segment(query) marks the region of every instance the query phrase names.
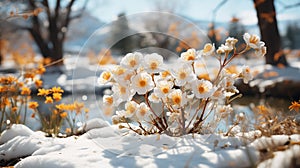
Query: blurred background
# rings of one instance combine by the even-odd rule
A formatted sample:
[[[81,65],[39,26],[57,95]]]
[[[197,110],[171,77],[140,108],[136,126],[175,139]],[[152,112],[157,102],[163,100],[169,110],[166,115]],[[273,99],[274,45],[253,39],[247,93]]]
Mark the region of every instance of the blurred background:
[[[268,52],[264,59],[252,58],[253,53],[246,53],[235,63],[239,65],[247,63],[254,67],[260,65],[256,70],[263,80],[257,81],[255,85],[262,84],[264,88],[268,84],[261,82],[271,79],[268,86],[278,82],[276,77],[288,76],[287,80],[278,81],[292,81],[289,85],[273,87],[269,90],[259,87],[255,89],[251,86],[239,87],[246,95],[257,96],[257,92],[264,102],[267,96],[285,98],[285,100],[279,100],[279,106],[286,107],[288,102],[299,99],[300,53],[300,0],[294,0],[213,0],[209,1],[201,0],[154,0],[150,1],[142,0],[128,0],[124,1],[116,0],[105,1],[101,0],[1,0],[0,5],[0,75],[11,73],[15,74],[35,64],[41,59],[47,67],[47,71],[43,78],[45,88],[49,88],[58,85],[64,88],[67,93],[72,93],[72,97],[65,96],[65,101],[74,100],[88,101],[91,109],[98,109],[97,103],[105,89],[97,84],[97,79],[102,70],[101,66],[117,63],[126,53],[135,51],[152,52],[157,52],[163,55],[167,60],[190,48],[201,49],[205,43],[210,42],[214,43],[216,48],[222,44],[228,36],[236,38],[243,42],[242,35],[246,32],[259,35],[266,44]],[[248,104],[256,99],[245,99]],[[214,63],[209,63],[212,67],[218,65]],[[244,47],[241,42],[239,50]],[[269,97],[267,100],[276,101]],[[282,73],[282,69],[289,70]],[[267,69],[265,64],[269,65]]]

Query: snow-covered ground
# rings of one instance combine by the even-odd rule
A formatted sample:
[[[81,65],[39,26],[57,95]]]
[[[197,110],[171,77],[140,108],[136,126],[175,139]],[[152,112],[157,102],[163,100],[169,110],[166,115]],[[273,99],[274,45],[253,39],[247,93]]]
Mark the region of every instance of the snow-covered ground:
[[[14,125],[9,129],[3,132],[0,138],[0,162],[17,158],[22,158],[14,167],[34,168],[37,167],[49,168],[62,167],[163,167],[250,167],[258,163],[260,154],[259,152],[265,149],[286,146],[287,142],[292,142],[299,145],[294,145],[286,150],[274,153],[274,158],[269,159],[261,163],[258,167],[286,167],[290,165],[293,157],[300,159],[300,135],[283,136],[273,136],[270,138],[261,138],[254,140],[254,137],[259,135],[258,131],[243,134],[241,133],[234,137],[227,137],[219,134],[205,135],[194,134],[181,137],[170,137],[164,134],[160,135],[141,136],[134,133],[111,126],[101,119],[94,119],[89,121],[85,128],[87,132],[80,136],[74,136],[66,138],[53,138],[45,137],[42,132],[34,132],[23,125]]]

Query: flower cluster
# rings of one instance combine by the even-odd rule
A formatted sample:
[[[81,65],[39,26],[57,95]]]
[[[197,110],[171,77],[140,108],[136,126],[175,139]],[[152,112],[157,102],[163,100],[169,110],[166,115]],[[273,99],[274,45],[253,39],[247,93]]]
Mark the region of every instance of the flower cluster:
[[[266,49],[258,36],[245,34],[244,39],[247,44],[245,49],[237,54],[235,45],[238,39],[230,38],[216,50],[214,44],[207,43],[202,50],[189,49],[181,54],[177,61],[172,64],[165,63],[162,56],[156,53],[150,54],[144,54],[137,52],[128,54],[124,56],[119,65],[115,65],[111,68],[105,70],[99,77],[99,83],[112,85],[112,94],[103,96],[103,103],[105,108],[110,107],[117,109],[116,114],[112,116],[113,124],[125,123],[122,128],[126,127],[140,134],[162,133],[163,132],[173,135],[181,135],[187,133],[196,133],[201,132],[204,122],[213,111],[220,114],[219,117],[226,117],[232,110],[229,104],[231,100],[233,100],[232,96],[236,95],[239,91],[234,85],[235,81],[240,78],[247,84],[252,78],[251,72],[248,66],[244,66],[238,74],[232,73],[226,69],[227,65],[238,55],[242,54],[252,48],[261,56],[265,54]],[[218,73],[213,78],[206,70],[203,58],[212,56],[217,58],[221,64]],[[138,129],[134,128],[130,123],[138,123]]]
[[[32,109],[34,111],[31,116],[32,118],[36,118],[40,120],[42,125],[42,130],[46,132],[48,134],[52,136],[57,136],[61,131],[61,127],[64,121],[65,121],[68,126],[65,131],[68,135],[72,135],[76,133],[76,129],[78,126],[77,124],[82,122],[82,120],[87,119],[88,109],[84,108],[84,104],[75,101],[74,103],[68,104],[62,103],[58,104],[58,103],[62,98],[62,93],[65,91],[59,87],[53,87],[49,89],[43,89],[45,88],[38,89],[38,94],[36,95],[45,97],[45,104],[51,104],[53,105],[51,109],[50,119],[48,119],[36,108],[39,106],[37,102],[29,102],[29,103],[28,107]]]
[[[38,75],[42,75],[45,71],[44,66],[40,65],[36,67],[26,68],[17,76],[7,75],[3,75],[0,79],[0,132],[2,132],[2,127],[6,119],[6,123],[15,124],[13,123],[19,124],[21,123],[26,124],[27,106],[28,102],[31,98],[31,90],[33,83],[38,88],[42,86],[42,81],[38,77]]]
[[[50,89],[43,89],[45,88],[38,89],[38,94],[36,95],[40,96],[44,96],[45,98],[45,103],[47,104],[51,104],[55,101],[60,101],[62,98],[62,94],[64,91],[59,87],[53,87]]]

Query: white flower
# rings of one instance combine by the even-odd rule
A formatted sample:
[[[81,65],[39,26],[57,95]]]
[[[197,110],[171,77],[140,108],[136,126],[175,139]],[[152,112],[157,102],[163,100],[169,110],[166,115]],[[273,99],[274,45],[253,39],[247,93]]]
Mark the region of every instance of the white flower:
[[[125,112],[124,116],[127,118],[133,118],[133,117],[135,114],[138,108],[138,104],[136,102],[132,101],[128,101],[127,103],[126,101],[125,108]]]
[[[173,89],[171,93],[168,96],[170,102],[174,108],[179,108],[184,106],[187,102],[186,98],[186,94],[185,93],[181,93],[183,92],[179,89]]]
[[[152,54],[148,54],[144,56],[143,66],[146,72],[151,73],[157,73],[162,71],[163,65],[163,57],[161,55],[154,53]]]
[[[144,121],[142,120],[146,121],[150,121],[151,120],[150,117],[151,111],[150,113],[150,109],[143,101],[138,107],[136,114],[136,116],[139,121]]]
[[[260,37],[256,35],[250,35],[249,33],[245,33],[243,36],[243,37],[245,41],[248,46],[254,49],[258,49],[265,45],[265,43],[260,41]]]
[[[160,80],[173,80],[173,78],[170,71],[169,70],[165,70],[161,72],[160,71],[159,75],[154,75],[154,82],[156,83]]]
[[[196,60],[197,55],[196,54],[196,50],[194,49],[189,49],[185,52],[181,53],[180,59],[184,61],[192,61]]]
[[[143,55],[141,53],[137,52],[133,53],[129,53],[124,56],[121,61],[120,64],[122,66],[129,69],[137,69],[141,64],[143,57]]]
[[[253,77],[251,73],[250,68],[247,66],[243,66],[242,71],[240,74],[240,75],[243,79],[243,81],[246,85],[251,79],[252,81]]]
[[[151,74],[150,76],[149,74],[145,72],[140,72],[142,73],[139,73],[135,76],[133,77],[132,82],[132,87],[137,93],[141,95],[146,94],[146,93],[154,88],[154,82],[152,80]]]
[[[216,112],[222,117],[220,118],[225,118],[226,117],[233,112],[233,107],[232,109],[231,105],[222,105],[224,106],[219,106],[216,108]]]
[[[239,93],[239,92],[235,86],[234,85],[236,77],[236,75],[234,74],[227,74],[226,71],[224,71],[222,72],[226,74],[225,75],[223,74],[224,76],[220,83],[220,86],[226,90],[226,92],[235,93]]]
[[[227,53],[231,52],[233,48],[231,48],[231,47],[227,45],[221,44],[221,47],[220,45],[216,52],[218,53],[216,54],[220,54]]]
[[[117,77],[124,74],[127,70],[127,69],[119,65],[115,65],[114,67],[113,65],[112,71],[113,75]]]
[[[112,124],[118,124],[122,121],[121,120],[122,117],[118,115],[113,115],[112,118]]]
[[[99,83],[101,84],[105,84],[111,80],[113,75],[112,74],[110,71],[106,71],[102,72],[98,80]]]
[[[195,94],[195,97],[200,98],[207,98],[211,96],[214,92],[216,89],[213,88],[213,84],[210,81],[201,79],[202,80],[198,80],[194,81],[193,85],[192,86],[193,93]]]
[[[155,86],[154,90],[155,96],[156,94],[159,98],[163,98],[167,97],[167,96],[170,92],[171,91],[173,86],[173,82],[164,80],[160,80],[162,81],[158,81],[156,84],[156,88]]]
[[[265,55],[267,52],[267,48],[264,46],[259,47],[261,48],[255,49],[255,52],[256,56],[261,57],[265,56]]]
[[[215,48],[214,44],[209,43],[205,44],[204,48],[202,49],[204,50],[200,50],[202,51],[200,52],[202,56],[212,56],[214,54]]]
[[[238,40],[232,37],[229,37],[226,39],[225,46],[227,46],[232,50],[234,47],[235,49],[235,45],[238,41]]]
[[[211,97],[210,98],[214,100],[222,100],[226,97],[222,88],[218,88],[220,89],[215,90]]]
[[[103,97],[103,101],[104,105],[111,106],[113,105],[114,101],[113,96],[111,95],[104,95]]]
[[[114,80],[124,85],[126,84],[130,84],[131,75],[132,76],[134,75],[134,71],[132,71],[123,67],[119,65],[117,65],[112,68],[112,72]]]
[[[191,65],[187,63],[182,63],[178,65],[174,65],[171,72],[172,75],[175,79],[175,85],[179,86],[183,86],[184,85],[188,82],[191,82],[196,79],[196,75],[194,74],[193,69]]]
[[[122,102],[126,101],[131,100],[134,94],[133,90],[129,89],[130,88],[125,86],[118,84],[120,83],[114,83],[112,87],[113,95],[114,105],[117,106]]]
[[[154,93],[151,93],[149,97],[148,96],[149,101],[155,103],[159,103],[160,102],[160,98]]]

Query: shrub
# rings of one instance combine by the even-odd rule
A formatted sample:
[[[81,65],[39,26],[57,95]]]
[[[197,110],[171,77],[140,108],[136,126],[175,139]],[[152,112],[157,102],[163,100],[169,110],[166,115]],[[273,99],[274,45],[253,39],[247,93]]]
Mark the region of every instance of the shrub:
[[[155,53],[144,55],[138,52],[133,53],[129,53],[121,60],[120,64],[107,69],[100,75],[99,80],[100,84],[105,84],[112,85],[112,94],[103,96],[104,109],[116,109],[116,114],[112,116],[112,123],[120,125],[120,128],[127,128],[141,134],[165,133],[172,136],[179,136],[188,133],[199,133],[212,132],[217,122],[226,117],[233,111],[229,103],[237,97],[239,92],[233,83],[238,79],[243,79],[244,83],[248,83],[252,78],[249,66],[244,66],[240,72],[236,73],[230,71],[226,68],[233,59],[251,49],[255,50],[256,55],[260,56],[264,56],[266,52],[266,48],[258,36],[246,33],[243,37],[246,43],[244,50],[237,52],[236,47],[237,39],[233,38],[227,38],[226,43],[221,45],[216,51],[214,44],[207,43],[202,50],[189,49],[185,52],[183,52],[175,63],[169,64],[164,63],[161,55]],[[216,74],[208,73],[203,57],[215,57],[218,61],[220,66]],[[212,113],[216,114],[213,121],[209,122],[209,118]]]

